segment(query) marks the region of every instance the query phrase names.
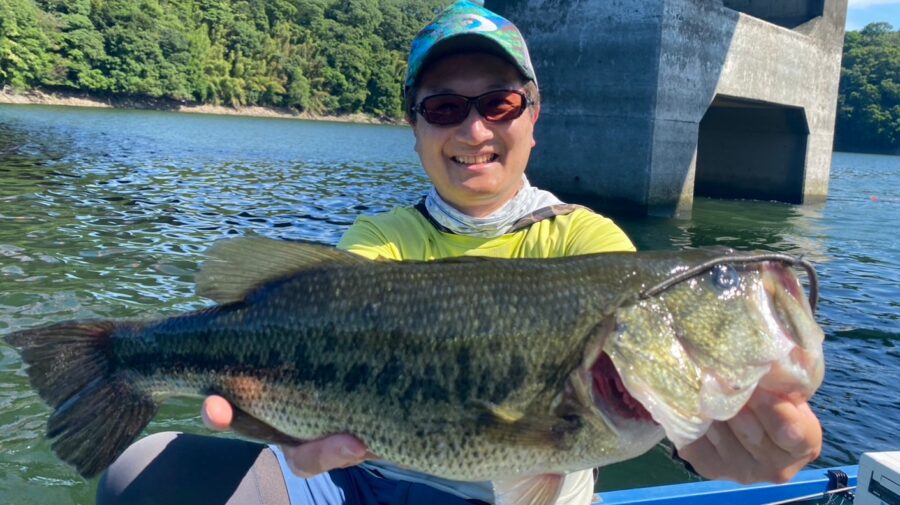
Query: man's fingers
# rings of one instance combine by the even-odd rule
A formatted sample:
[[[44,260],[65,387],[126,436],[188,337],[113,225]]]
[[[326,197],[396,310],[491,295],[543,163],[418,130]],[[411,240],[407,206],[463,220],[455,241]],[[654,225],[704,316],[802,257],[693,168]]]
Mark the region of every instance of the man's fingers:
[[[301,477],[307,478],[337,468],[342,468],[358,464],[371,456],[363,443],[351,435],[339,434],[294,446],[281,446],[291,471]]]
[[[221,396],[213,395],[206,398],[201,409],[201,416],[204,423],[209,429],[217,431],[229,430],[233,417],[233,410],[227,400]]]
[[[752,477],[757,480],[779,483],[787,482],[795,473],[808,462],[805,458],[797,458],[776,444],[770,437],[758,418],[751,409],[745,409],[726,423],[742,446],[756,459]]]
[[[759,480],[754,471],[757,460],[755,456],[745,448],[727,423],[721,421],[717,421],[712,423],[705,437],[709,440],[717,452],[720,458],[730,469],[726,474],[731,479],[743,484],[748,484]]]
[[[363,443],[351,435],[339,434],[293,446],[281,446],[291,470],[296,474],[303,477],[308,477],[337,468],[341,468],[358,464],[367,459],[374,457]],[[229,429],[233,418],[234,412],[229,402],[221,396],[213,395],[205,399],[201,410],[201,414],[204,424],[212,430],[221,431]]]
[[[724,463],[715,448],[706,436],[704,436],[692,443],[678,450],[679,457],[690,463],[696,472],[709,479],[720,479],[718,478],[728,477],[721,472],[724,467]]]
[[[758,423],[754,426],[753,414],[746,410],[728,422],[713,422],[705,436],[678,451],[679,455],[692,464],[697,472],[709,479],[727,479],[746,484],[763,481],[776,482],[785,482],[804,464],[797,465],[796,460],[769,440]],[[735,422],[739,417],[741,421]]]
[[[804,458],[808,462],[817,458],[821,450],[822,438],[821,425],[807,402],[798,403],[771,393],[763,391],[757,391],[750,399],[748,405],[773,443],[791,455],[796,458]]]

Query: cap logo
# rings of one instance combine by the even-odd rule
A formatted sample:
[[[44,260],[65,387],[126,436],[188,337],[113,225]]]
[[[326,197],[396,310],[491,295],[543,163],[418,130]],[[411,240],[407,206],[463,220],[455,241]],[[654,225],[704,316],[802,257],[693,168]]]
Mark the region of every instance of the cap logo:
[[[474,14],[469,14],[463,20],[468,23],[466,27],[466,31],[481,32],[489,32],[498,30],[498,26],[492,21],[482,16]]]

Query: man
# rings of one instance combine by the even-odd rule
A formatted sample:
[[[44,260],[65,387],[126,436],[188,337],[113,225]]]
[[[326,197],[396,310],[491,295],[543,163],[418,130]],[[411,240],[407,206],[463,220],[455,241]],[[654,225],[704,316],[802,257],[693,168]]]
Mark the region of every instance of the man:
[[[404,95],[408,119],[416,139],[416,151],[434,188],[418,205],[356,220],[337,246],[370,258],[426,260],[464,255],[516,258],[545,258],[588,253],[635,250],[625,234],[609,220],[578,206],[563,204],[552,194],[530,186],[524,174],[534,141],[534,126],[541,112],[537,83],[524,39],[512,23],[472,2],[458,0],[418,34],[411,48]],[[406,503],[459,504],[495,500],[497,490],[489,483],[460,483],[428,476],[377,460],[360,440],[344,433],[294,446],[269,449],[244,442],[216,440],[218,448],[233,443],[245,464],[237,476],[219,483],[235,491],[231,503],[284,501],[288,496],[291,503]],[[705,436],[679,452],[702,476],[743,481],[785,481],[819,454],[822,428],[804,400],[782,398],[758,391],[739,415],[727,422],[715,422]],[[143,468],[153,460],[178,451],[197,461],[211,461],[211,475],[216,475],[218,449],[212,450],[209,442],[162,434],[135,444],[114,464],[101,483],[97,503],[116,502],[106,498],[153,487],[148,481],[141,482],[135,468]],[[589,504],[594,484],[591,470],[568,474],[552,491],[557,504]],[[231,406],[221,396],[206,399],[202,411],[205,424],[214,429],[228,429],[232,418]],[[197,463],[183,461],[181,466],[195,472],[185,475],[170,469],[170,476],[195,491],[204,485],[195,478]],[[171,492],[183,500],[187,491]],[[284,487],[279,487],[279,475],[284,474]],[[237,458],[225,458],[231,466]]]

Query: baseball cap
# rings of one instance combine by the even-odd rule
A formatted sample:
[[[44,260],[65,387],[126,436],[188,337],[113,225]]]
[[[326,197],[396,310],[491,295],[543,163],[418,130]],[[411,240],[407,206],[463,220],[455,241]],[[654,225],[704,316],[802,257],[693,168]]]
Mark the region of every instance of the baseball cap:
[[[483,2],[475,0],[458,0],[440,13],[416,35],[412,42],[408,60],[407,74],[404,85],[407,88],[415,84],[421,70],[428,63],[443,55],[472,50],[483,51],[504,58],[514,65],[527,80],[537,81],[525,40],[515,25],[505,18],[483,7]]]

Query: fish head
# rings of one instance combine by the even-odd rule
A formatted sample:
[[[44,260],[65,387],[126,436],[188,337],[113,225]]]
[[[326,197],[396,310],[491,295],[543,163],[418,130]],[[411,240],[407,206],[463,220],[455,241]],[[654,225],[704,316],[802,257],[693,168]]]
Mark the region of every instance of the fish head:
[[[614,326],[603,340],[602,350],[591,364],[591,399],[594,407],[609,424],[619,430],[651,420],[664,428],[667,437],[679,448],[701,437],[713,420],[727,420],[738,413],[758,386],[779,393],[809,398],[822,382],[824,371],[822,348],[823,332],[812,317],[816,289],[814,272],[809,264],[783,255],[730,253],[716,260],[673,267],[666,279],[644,290],[641,296],[616,310]],[[810,302],[805,296],[793,265],[803,265],[810,274]]]

